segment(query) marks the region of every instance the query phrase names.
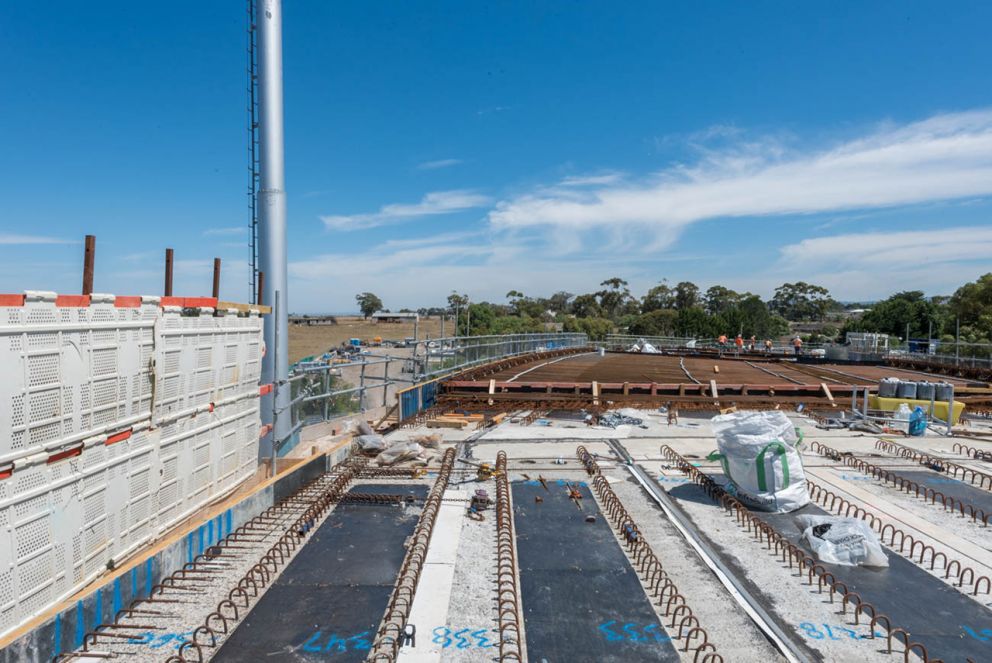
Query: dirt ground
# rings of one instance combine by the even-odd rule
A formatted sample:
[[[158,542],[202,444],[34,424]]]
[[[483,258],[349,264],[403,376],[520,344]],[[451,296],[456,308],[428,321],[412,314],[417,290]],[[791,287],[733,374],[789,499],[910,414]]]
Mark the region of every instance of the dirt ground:
[[[414,336],[414,323],[374,323],[359,317],[339,316],[335,325],[289,325],[289,359],[291,363],[308,356],[322,353],[351,338],[359,338],[369,341],[378,335],[383,339],[396,340]],[[428,336],[435,338],[440,336],[440,318],[426,318],[419,321],[419,336],[424,339]],[[452,323],[449,319],[446,323],[446,333],[450,331]]]

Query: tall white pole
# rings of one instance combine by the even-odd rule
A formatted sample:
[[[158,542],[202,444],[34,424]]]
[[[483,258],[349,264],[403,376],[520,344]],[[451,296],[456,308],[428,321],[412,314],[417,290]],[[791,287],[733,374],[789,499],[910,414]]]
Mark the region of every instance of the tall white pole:
[[[258,199],[259,217],[259,256],[260,270],[265,273],[263,303],[273,305],[276,292],[280,293],[279,307],[264,319],[264,335],[267,349],[262,368],[262,383],[274,383],[274,391],[261,399],[262,424],[275,424],[275,429],[260,441],[259,452],[262,458],[271,457],[274,440],[283,441],[291,429],[291,417],[286,409],[290,402],[290,390],[286,381],[288,377],[288,320],[289,300],[287,283],[286,202],[284,168],[284,141],[282,55],[282,13],[281,0],[254,0],[256,4],[256,17],[258,34],[260,179]],[[273,421],[273,413],[277,409],[282,414]]]

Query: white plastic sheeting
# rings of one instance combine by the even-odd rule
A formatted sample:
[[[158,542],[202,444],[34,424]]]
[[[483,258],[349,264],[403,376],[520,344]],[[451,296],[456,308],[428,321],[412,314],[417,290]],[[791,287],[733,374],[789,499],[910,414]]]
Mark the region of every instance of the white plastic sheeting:
[[[259,432],[259,385],[261,321],[257,313],[215,315],[212,308],[161,307],[158,297],[121,298],[108,295],[57,298],[54,293],[28,292],[20,305],[8,295],[0,312],[0,424],[0,634],[9,631],[98,576],[208,502],[229,491],[256,470]]]

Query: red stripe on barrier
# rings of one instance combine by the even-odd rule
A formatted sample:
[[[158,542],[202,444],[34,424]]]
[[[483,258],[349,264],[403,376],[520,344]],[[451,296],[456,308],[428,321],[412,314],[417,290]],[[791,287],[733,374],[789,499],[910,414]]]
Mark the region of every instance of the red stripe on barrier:
[[[129,439],[132,435],[132,429],[130,428],[112,435],[107,438],[105,445],[107,446]]]
[[[143,299],[139,296],[117,296],[115,299],[115,307],[120,308],[131,308],[140,307]]]
[[[15,465],[13,462],[9,462],[0,467],[0,480],[6,479],[11,477],[14,471]]]
[[[259,388],[259,395],[262,396],[269,394],[273,391],[273,386],[270,382],[269,384],[261,385]]]
[[[216,308],[218,300],[212,297],[188,297],[184,299],[184,306],[188,308],[200,308],[198,307]]]
[[[182,297],[164,296],[160,298],[160,307],[173,306],[177,306],[181,307],[184,305]]]
[[[80,456],[83,451],[83,443],[78,443],[77,445],[70,449],[52,454],[47,460],[47,464],[51,464],[71,457]]]
[[[90,305],[90,295],[56,295],[55,307],[86,307]]]
[[[0,294],[0,306],[9,307],[24,306],[26,296],[23,294]]]

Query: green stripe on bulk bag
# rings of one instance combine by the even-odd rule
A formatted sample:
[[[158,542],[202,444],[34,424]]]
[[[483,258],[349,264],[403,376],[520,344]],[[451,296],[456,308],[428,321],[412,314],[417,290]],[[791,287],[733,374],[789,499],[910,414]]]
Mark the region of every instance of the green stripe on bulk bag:
[[[758,455],[756,461],[757,478],[759,490],[763,492],[767,492],[767,487],[765,467],[765,454],[769,449],[773,449],[776,456],[781,457],[783,473],[784,484],[781,489],[787,488],[790,482],[787,456],[787,448],[781,441],[777,440],[766,445]]]
[[[707,456],[707,460],[713,461],[716,460],[720,461],[723,468],[724,473],[728,480],[733,481],[733,479],[730,473],[729,465],[726,457],[723,453],[713,452]]]

